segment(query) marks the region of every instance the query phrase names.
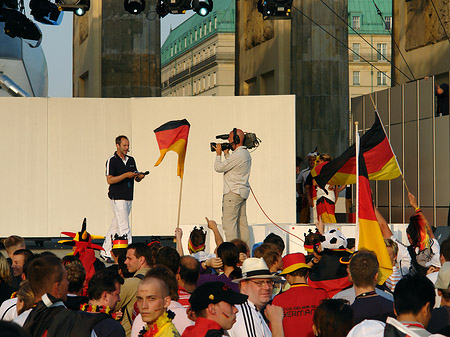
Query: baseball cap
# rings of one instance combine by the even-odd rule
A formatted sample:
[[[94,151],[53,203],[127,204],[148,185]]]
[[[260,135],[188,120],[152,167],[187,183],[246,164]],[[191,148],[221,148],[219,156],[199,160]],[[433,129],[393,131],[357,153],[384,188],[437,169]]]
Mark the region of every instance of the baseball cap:
[[[243,294],[238,293],[234,291],[227,285],[222,282],[208,282],[198,286],[189,299],[190,304],[193,311],[198,311],[207,308],[209,304],[214,304],[218,303],[222,301],[226,302],[232,305],[237,304],[242,304],[247,300],[248,296]]]

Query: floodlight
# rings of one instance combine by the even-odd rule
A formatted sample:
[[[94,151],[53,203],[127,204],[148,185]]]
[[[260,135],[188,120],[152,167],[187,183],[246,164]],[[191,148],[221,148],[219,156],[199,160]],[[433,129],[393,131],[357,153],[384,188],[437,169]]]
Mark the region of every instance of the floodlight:
[[[90,0],[56,0],[55,2],[58,7],[62,9],[60,10],[66,11],[70,11],[74,13],[75,15],[79,16],[83,16],[90,8]]]
[[[29,45],[34,48],[39,46],[41,42],[42,34],[40,30],[37,25],[30,20],[23,14],[18,11],[10,9],[4,8],[0,8],[0,22],[5,22],[4,28],[5,34],[13,38],[18,37],[26,40],[30,40],[37,41],[36,46]]]
[[[136,15],[141,13],[145,8],[145,0],[125,0],[124,3],[125,10],[131,14],[135,14]]]
[[[212,11],[213,7],[213,0],[210,0],[207,2],[203,0],[193,0],[192,3],[192,7],[194,11],[195,12],[201,16],[206,16]]]
[[[31,14],[35,19],[37,21],[45,24],[54,25],[59,25],[61,22],[63,17],[63,13],[61,12],[61,8],[47,0],[30,0],[29,6],[31,10]]]

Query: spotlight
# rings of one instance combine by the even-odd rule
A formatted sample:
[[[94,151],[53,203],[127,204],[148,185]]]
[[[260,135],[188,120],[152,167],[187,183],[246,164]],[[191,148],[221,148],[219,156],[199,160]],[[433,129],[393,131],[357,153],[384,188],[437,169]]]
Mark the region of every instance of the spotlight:
[[[162,18],[169,14],[169,9],[165,4],[163,0],[158,0],[158,2],[156,6],[156,11],[160,18]]]
[[[62,9],[60,10],[67,11],[72,11],[75,15],[79,16],[83,16],[90,8],[90,0],[56,0],[55,2],[58,7]]]
[[[293,0],[258,0],[257,7],[258,11],[263,15],[263,20],[270,19],[289,19],[291,15],[291,9]]]
[[[213,0],[209,0],[208,2],[204,1],[197,0],[193,0],[192,5],[194,12],[195,12],[201,16],[206,16],[212,11],[213,7]]]
[[[145,0],[125,0],[124,3],[125,10],[131,14],[135,14],[136,15],[142,12],[145,8]]]
[[[29,6],[31,10],[31,14],[34,17],[36,21],[46,24],[53,25],[58,25],[62,22],[63,14],[60,8],[53,3],[52,3],[47,0],[30,0]]]
[[[39,46],[42,38],[42,34],[40,30],[37,25],[30,20],[23,14],[18,11],[10,9],[4,8],[0,8],[0,22],[5,22],[4,28],[5,34],[13,38],[18,37],[26,40],[30,40],[37,41],[37,44],[34,46],[29,45],[34,48]]]

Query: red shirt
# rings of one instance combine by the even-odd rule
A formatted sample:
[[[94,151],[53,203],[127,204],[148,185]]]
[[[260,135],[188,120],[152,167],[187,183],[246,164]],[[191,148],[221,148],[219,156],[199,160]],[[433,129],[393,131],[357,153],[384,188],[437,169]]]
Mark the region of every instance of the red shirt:
[[[183,307],[187,309],[190,306],[189,299],[191,295],[190,293],[189,293],[183,288],[179,286],[178,289],[179,300],[178,301]]]
[[[326,291],[322,289],[315,289],[306,284],[293,284],[288,290],[276,296],[273,300],[273,305],[282,306],[284,313],[283,325],[285,337],[314,337],[312,329],[313,319],[314,313],[321,300],[328,298],[328,295]]]
[[[182,337],[204,337],[208,331],[213,330],[217,330],[222,332],[223,335],[223,330],[217,322],[205,318],[199,317],[196,320],[195,324],[196,325],[187,327],[181,336]]]

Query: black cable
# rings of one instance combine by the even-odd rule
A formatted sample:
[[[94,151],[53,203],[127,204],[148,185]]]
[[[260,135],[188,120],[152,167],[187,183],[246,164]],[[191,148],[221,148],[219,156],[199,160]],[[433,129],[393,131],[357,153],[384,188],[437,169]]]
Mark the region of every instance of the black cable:
[[[357,53],[353,51],[350,47],[338,39],[333,35],[326,30],[312,19],[305,14],[299,9],[294,6],[292,6],[292,7],[313,23],[316,25],[322,30],[338,42],[360,58],[381,73],[382,73],[393,82],[398,85],[400,84],[395,81],[389,76],[363,57]]]
[[[372,0],[375,7],[376,7],[377,13],[381,18],[391,37],[391,39],[394,44],[398,50],[402,58],[411,74],[413,78],[413,80],[417,80],[416,79],[412,71],[403,54],[400,48],[397,43],[396,43],[394,38],[392,35],[391,29],[386,24],[385,18],[383,17],[382,13],[375,2],[375,0]]]
[[[437,10],[434,4],[433,0],[431,0],[431,2],[436,13],[440,23],[443,29],[448,41],[449,41],[450,44],[450,41],[449,36],[447,34],[445,27],[442,22]]]
[[[410,81],[412,81],[410,77],[406,75],[403,71],[398,68],[389,60],[379,51],[360,34],[349,24],[337,13],[322,0],[320,0],[323,4],[339,18],[343,23],[347,25],[347,27],[351,28],[353,31],[355,33],[363,40],[374,50],[387,61],[391,64],[390,65],[396,69],[402,74]]]

